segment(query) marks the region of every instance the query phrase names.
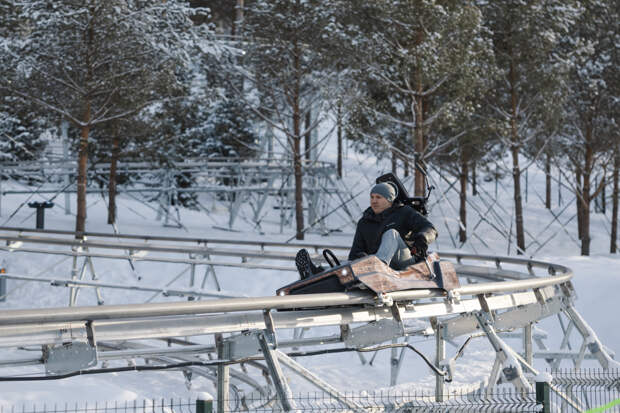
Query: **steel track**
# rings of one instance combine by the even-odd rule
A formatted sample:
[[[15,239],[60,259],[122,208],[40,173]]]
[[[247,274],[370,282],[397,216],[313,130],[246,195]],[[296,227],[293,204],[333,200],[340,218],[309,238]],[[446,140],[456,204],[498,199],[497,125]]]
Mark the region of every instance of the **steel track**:
[[[461,336],[485,335],[498,353],[488,384],[491,389],[500,377],[520,388],[529,386],[524,373],[534,373],[532,342],[532,324],[550,316],[564,314],[583,337],[584,343],[578,353],[556,352],[552,358],[549,352],[541,354],[551,364],[563,358],[577,360],[576,365],[588,358],[596,359],[605,369],[618,364],[574,308],[574,291],[570,281],[573,275],[570,269],[559,264],[524,258],[440,252],[441,258],[453,260],[462,285],[449,296],[440,290],[418,290],[389,293],[379,297],[367,291],[291,296],[250,297],[161,303],[36,309],[3,311],[0,315],[0,347],[43,346],[54,348],[71,343],[139,343],[145,340],[215,335],[221,344],[208,344],[208,349],[186,346],[173,350],[141,349],[140,345],[120,346],[115,357],[157,357],[161,360],[186,360],[188,352],[217,352],[219,360],[228,363],[261,353],[270,360],[267,364],[274,380],[279,374],[274,362],[291,363],[279,348],[291,347],[328,348],[339,345],[351,350],[361,350],[409,335],[434,335],[437,343],[436,366],[450,375],[450,363],[446,363],[444,342]],[[148,251],[150,255],[139,257],[195,265],[195,259],[177,259],[175,255],[235,257],[242,262],[225,262],[227,266],[252,267],[251,260],[291,262],[295,250],[301,246],[317,251],[326,247],[341,253],[347,248],[330,245],[226,240],[89,233],[86,241],[76,241],[71,232],[0,228],[0,239],[7,241],[6,250],[28,252],[24,246],[30,243],[45,247],[31,250],[38,252],[61,253],[58,247],[72,248],[71,254],[97,257],[96,249],[121,250],[105,258],[129,259],[126,251]],[[287,329],[314,329],[318,327],[337,327],[337,331],[330,337],[295,337],[278,348],[275,333]],[[500,338],[502,331],[522,330],[524,349],[521,354],[513,350]],[[514,375],[506,375],[506,362],[512,357],[519,360],[520,368]],[[286,404],[286,385],[273,380],[281,403]],[[413,331],[406,327],[409,320],[423,320],[429,327]],[[436,390],[438,400],[446,396],[444,378],[438,376]],[[273,266],[261,264],[263,268],[292,270],[292,266]],[[325,389],[327,385],[314,376],[316,386]],[[217,261],[208,259],[200,262],[215,266]],[[113,356],[107,351],[101,351],[101,359]],[[0,360],[0,366],[11,364],[9,360]],[[219,374],[218,389],[225,386]],[[34,361],[22,359],[24,366]]]

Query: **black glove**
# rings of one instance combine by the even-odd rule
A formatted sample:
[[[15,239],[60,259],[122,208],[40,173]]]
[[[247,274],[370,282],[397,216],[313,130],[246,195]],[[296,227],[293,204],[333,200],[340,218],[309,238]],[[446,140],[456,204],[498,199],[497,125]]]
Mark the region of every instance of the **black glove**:
[[[414,256],[424,258],[427,256],[428,244],[425,234],[421,233],[416,233],[413,238],[410,244],[411,251]]]

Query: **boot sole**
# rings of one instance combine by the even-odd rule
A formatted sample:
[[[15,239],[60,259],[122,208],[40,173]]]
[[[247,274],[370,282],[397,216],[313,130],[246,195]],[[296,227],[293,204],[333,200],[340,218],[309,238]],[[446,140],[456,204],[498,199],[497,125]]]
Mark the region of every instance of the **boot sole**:
[[[309,253],[305,250],[300,250],[297,254],[295,258],[295,263],[301,279],[307,278],[313,274],[310,263],[311,263]]]

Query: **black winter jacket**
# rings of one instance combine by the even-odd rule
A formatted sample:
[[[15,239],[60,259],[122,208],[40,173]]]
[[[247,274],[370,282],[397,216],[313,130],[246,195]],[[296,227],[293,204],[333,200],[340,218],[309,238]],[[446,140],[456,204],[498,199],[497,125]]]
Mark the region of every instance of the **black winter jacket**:
[[[376,253],[379,247],[383,233],[389,229],[396,229],[407,244],[410,245],[413,238],[416,233],[424,233],[428,244],[432,243],[437,237],[437,232],[431,223],[422,215],[413,209],[411,206],[396,203],[389,208],[379,214],[375,214],[370,207],[365,210],[363,216],[358,222],[353,242],[348,259],[352,260]]]

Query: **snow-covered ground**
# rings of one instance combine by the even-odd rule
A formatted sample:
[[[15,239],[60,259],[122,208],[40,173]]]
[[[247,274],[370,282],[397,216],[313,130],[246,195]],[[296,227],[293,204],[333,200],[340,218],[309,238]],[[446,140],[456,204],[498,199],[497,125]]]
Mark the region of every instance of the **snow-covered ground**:
[[[566,265],[574,271],[574,283],[578,297],[575,306],[609,349],[620,355],[620,328],[615,313],[618,309],[616,293],[620,290],[620,256],[607,254],[609,239],[608,219],[601,214],[595,214],[592,219],[593,253],[590,257],[580,257],[573,223],[569,223],[566,231],[556,223],[545,229],[551,217],[535,194],[542,193],[542,175],[533,170],[529,173],[528,202],[526,206],[526,227],[530,232],[530,239],[551,239],[534,255],[538,259]],[[20,404],[24,402],[56,403],[121,401],[148,398],[190,398],[198,391],[214,392],[212,384],[203,378],[194,379],[189,390],[182,373],[173,371],[139,373],[133,372],[79,377],[61,380],[29,382],[0,382],[0,405]],[[152,207],[120,195],[118,228],[121,233],[240,239],[286,240],[294,234],[292,226],[281,233],[276,219],[267,219],[261,235],[251,231],[251,225],[242,219],[236,224],[234,232],[216,229],[227,225],[227,212],[222,206],[208,214],[181,209],[180,214],[184,229],[163,227]],[[390,374],[389,362],[390,352],[386,350],[379,353],[372,365],[363,365],[356,354],[325,355],[298,359],[301,363],[340,390],[374,390],[388,387]],[[291,272],[218,268],[217,273],[223,289],[251,296],[273,295],[277,288],[298,278],[291,263]],[[9,296],[0,309],[51,307],[68,305],[68,289],[43,284],[9,280],[8,285]],[[472,341],[457,364],[453,387],[467,385],[476,386],[488,376],[495,355],[486,339],[480,338]],[[0,252],[0,258],[11,273],[67,277],[71,261],[62,257]],[[437,187],[432,198],[431,220],[437,225],[440,235],[435,250],[451,251],[458,249],[451,241],[450,231],[455,232],[457,214],[451,205],[457,205],[455,195],[442,196],[448,185],[433,174],[433,182]],[[489,225],[491,213],[485,213],[484,204],[471,197],[483,214],[470,210],[469,221],[472,226],[477,223],[477,238],[462,247],[464,251],[486,254],[507,255],[508,242],[497,230],[499,223]],[[346,165],[345,185],[353,189],[370,188],[375,177],[388,170],[389,164],[349,150]],[[397,389],[434,389],[434,377],[417,355],[410,353],[400,374]],[[3,226],[34,226],[33,210],[23,207],[9,219],[25,198],[13,196],[2,198],[0,222]],[[164,285],[181,270],[177,265],[141,262],[135,266],[147,285]],[[101,281],[136,284],[126,261],[96,260],[95,265]],[[329,237],[310,232],[306,240],[332,244],[350,245],[354,228],[343,224],[343,217],[335,214],[328,221],[328,227],[343,228]],[[87,231],[113,232],[106,222],[105,203],[99,195],[89,195]],[[510,227],[512,207],[511,182],[506,177],[498,187],[498,204],[493,209],[504,215],[503,226]],[[104,290],[106,304],[146,302],[154,294],[119,290]],[[58,206],[46,212],[46,228],[68,230],[74,229],[74,216],[64,214],[58,198]],[[561,337],[557,318],[540,322],[536,327],[548,333],[552,348],[557,348]],[[432,357],[434,353],[434,339],[412,338],[410,343]],[[42,367],[14,368],[2,369],[1,376],[41,373]],[[82,291],[77,304],[90,306],[96,302],[92,291]],[[310,385],[297,379],[292,382],[293,392],[315,391]],[[2,352],[1,358],[29,356],[27,351]],[[494,196],[495,184],[481,183],[489,198]],[[367,191],[356,199],[361,208],[367,207]],[[321,160],[333,160],[334,154],[326,149]],[[457,348],[447,346],[447,357],[453,356]],[[570,219],[570,207],[562,218],[562,223]],[[521,349],[518,340],[508,340],[517,349]],[[593,361],[586,361],[584,367],[597,367]],[[156,297],[160,301],[174,301],[175,298]],[[547,365],[538,361],[535,366],[544,370]],[[564,189],[565,202],[570,201],[569,193]],[[572,341],[575,347],[581,344],[581,339]],[[539,249],[534,243],[531,250]]]

